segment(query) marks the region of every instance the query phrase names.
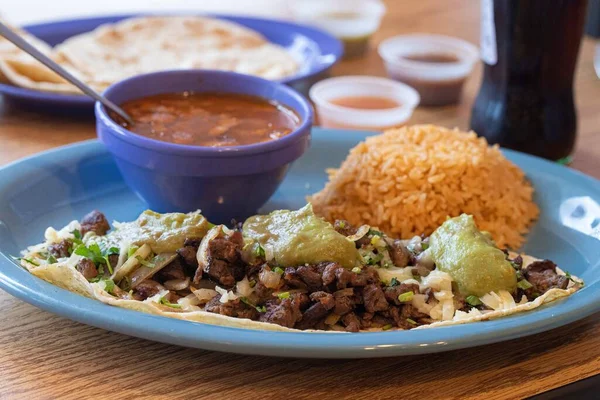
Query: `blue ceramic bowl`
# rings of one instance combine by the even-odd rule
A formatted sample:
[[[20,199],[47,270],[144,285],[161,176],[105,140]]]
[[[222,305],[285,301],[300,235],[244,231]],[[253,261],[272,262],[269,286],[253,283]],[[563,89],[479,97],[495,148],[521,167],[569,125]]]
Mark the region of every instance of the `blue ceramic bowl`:
[[[300,118],[300,125],[295,131],[277,140],[249,145],[225,147],[208,147],[181,145],[154,140],[128,131],[110,118],[104,106],[97,102],[95,108],[97,132],[100,139],[114,157],[126,183],[156,212],[187,212],[200,209],[209,220],[218,223],[228,223],[233,218],[240,220],[255,213],[271,196],[282,181],[291,163],[302,155],[309,146],[312,121],[312,108],[306,99],[288,86],[256,77],[221,71],[193,70],[178,70],[153,73],[136,76],[114,84],[105,91],[104,95],[117,104],[130,100],[158,94],[188,91],[237,93],[258,96],[279,102],[296,111]]]

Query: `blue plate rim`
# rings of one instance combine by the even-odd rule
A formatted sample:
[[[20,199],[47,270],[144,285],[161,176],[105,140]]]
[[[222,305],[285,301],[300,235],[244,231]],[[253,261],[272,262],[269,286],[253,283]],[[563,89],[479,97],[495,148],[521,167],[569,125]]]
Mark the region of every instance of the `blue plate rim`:
[[[54,286],[30,274],[1,253],[0,262],[0,287],[16,297],[40,308],[83,323],[146,339],[205,349],[247,354],[321,358],[361,358],[421,354],[465,348],[508,340],[540,332],[565,325],[600,311],[600,290],[593,291],[585,290],[567,298],[562,299],[531,312],[490,321],[431,329],[350,334],[258,331],[183,321],[112,307]],[[32,160],[44,163],[76,156],[82,152],[104,154],[105,149],[97,140],[93,139],[56,148],[21,159],[0,168],[0,187],[7,177],[23,168]],[[505,149],[508,155],[538,163],[556,173],[582,182],[600,193],[600,181],[584,174],[539,158]],[[31,283],[44,290],[36,292]],[[314,132],[325,132],[317,127]]]
[[[320,50],[326,50],[324,55],[332,56],[332,59],[326,62],[320,62],[318,67],[286,78],[274,81],[289,85],[315,76],[324,72],[340,61],[343,51],[343,46],[340,40],[328,33],[317,28],[289,21],[229,14],[178,11],[177,13],[170,13],[162,14],[145,12],[120,14],[111,14],[99,16],[53,20],[40,23],[30,24],[21,27],[28,32],[52,28],[58,29],[76,23],[87,23],[98,22],[98,25],[128,18],[144,16],[161,15],[194,15],[212,17],[236,22],[243,21],[262,22],[294,29],[309,37],[318,45]],[[90,106],[94,104],[94,100],[84,95],[45,92],[0,82],[0,93],[24,100],[28,99],[36,101],[70,103],[75,106]],[[320,37],[319,42],[313,37]]]

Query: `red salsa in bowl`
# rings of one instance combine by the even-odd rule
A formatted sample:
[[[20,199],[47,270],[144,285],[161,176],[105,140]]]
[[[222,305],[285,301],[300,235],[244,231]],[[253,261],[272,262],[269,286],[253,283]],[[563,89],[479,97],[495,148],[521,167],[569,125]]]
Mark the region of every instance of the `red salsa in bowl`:
[[[164,93],[126,101],[120,105],[131,117],[136,122],[132,125],[125,123],[121,124],[130,131],[149,138],[166,142],[184,145],[212,147],[237,146],[246,145],[276,140],[294,131],[300,124],[300,118],[293,110],[278,102],[267,100],[261,97],[243,94],[208,92],[196,93],[187,91],[178,93]],[[113,115],[113,119],[118,119]]]

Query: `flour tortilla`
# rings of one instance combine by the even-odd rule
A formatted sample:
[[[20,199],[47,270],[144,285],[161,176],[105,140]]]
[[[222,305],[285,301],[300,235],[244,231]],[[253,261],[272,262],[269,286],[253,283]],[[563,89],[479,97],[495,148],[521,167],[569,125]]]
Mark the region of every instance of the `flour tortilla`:
[[[0,81],[4,83],[9,83],[28,88],[45,90],[64,91],[72,91],[71,86],[57,75],[0,35]],[[42,53],[51,57],[52,49],[49,45],[23,30],[16,27],[10,27]]]
[[[155,16],[133,18],[101,26],[92,31],[71,37],[54,48],[21,30],[17,31],[37,48],[79,78],[98,91],[102,91],[113,83],[135,75],[164,70],[183,69],[214,69],[231,71],[276,80],[295,74],[299,68],[298,62],[284,48],[269,42],[259,33],[232,22],[216,19],[192,16]],[[0,80],[30,89],[63,93],[80,93],[79,90],[4,39],[0,37]]]
[[[288,332],[299,332],[299,330],[286,328],[276,324],[266,323],[252,320],[225,316],[218,314],[202,311],[171,311],[175,309],[149,301],[140,301],[115,298],[103,290],[100,285],[88,282],[74,267],[78,259],[70,259],[65,262],[48,265],[33,266],[25,260],[21,261],[22,266],[26,268],[34,275],[46,281],[65,289],[102,302],[110,305],[161,316],[202,323],[248,329]],[[479,316],[473,316],[461,320],[441,321],[426,325],[420,326],[414,329],[425,329],[437,327],[455,325],[494,319],[534,309],[544,304],[570,295],[576,291],[578,287],[571,287],[567,289],[551,289],[533,301],[522,304],[510,309],[491,311]],[[528,256],[524,256],[524,267],[538,259]],[[320,332],[335,333],[339,331],[323,331],[311,330],[308,332]],[[27,254],[25,258],[34,259],[35,253]]]

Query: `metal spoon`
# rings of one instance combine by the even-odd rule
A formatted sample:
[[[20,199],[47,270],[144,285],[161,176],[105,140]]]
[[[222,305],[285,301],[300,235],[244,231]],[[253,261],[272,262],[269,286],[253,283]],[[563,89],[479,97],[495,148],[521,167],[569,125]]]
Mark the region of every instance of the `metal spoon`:
[[[78,88],[87,95],[98,101],[124,119],[128,124],[133,125],[134,121],[124,110],[97,92],[80,80],[75,77],[70,73],[54,61],[42,53],[33,46],[23,39],[20,35],[4,24],[0,21],[0,36],[2,36],[27,53],[66,80]]]

